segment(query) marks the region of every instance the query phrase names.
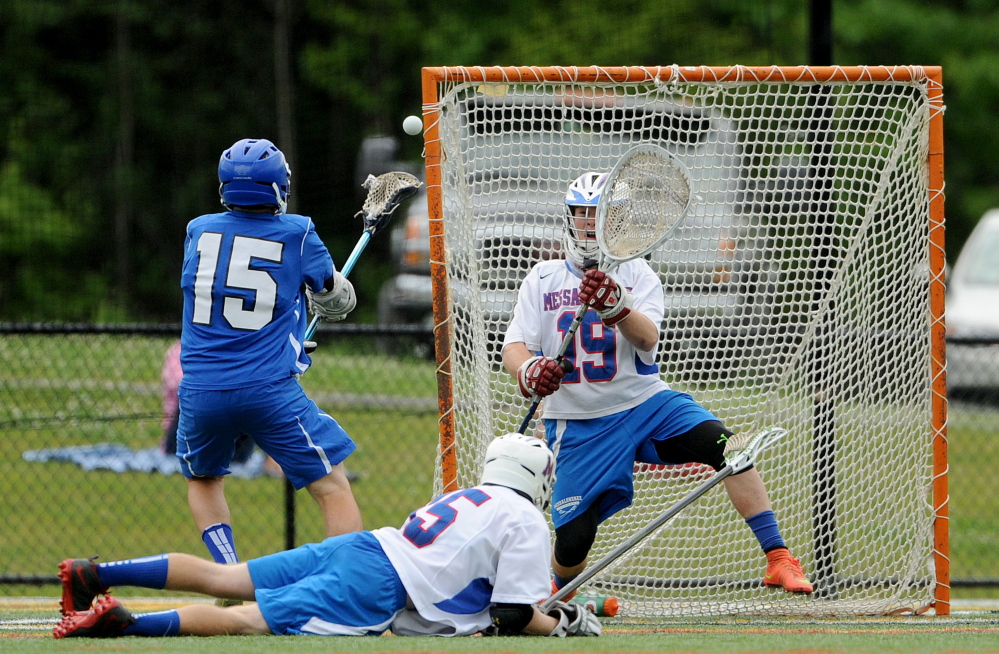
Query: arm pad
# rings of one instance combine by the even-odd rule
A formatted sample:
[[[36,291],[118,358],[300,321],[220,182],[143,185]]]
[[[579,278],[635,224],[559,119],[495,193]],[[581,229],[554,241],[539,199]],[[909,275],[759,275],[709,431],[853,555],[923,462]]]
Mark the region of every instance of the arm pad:
[[[338,272],[334,272],[331,280],[326,281],[327,286],[332,281],[332,290],[313,291],[306,286],[306,291],[310,311],[316,316],[329,321],[338,321],[343,319],[356,307],[356,298],[353,286],[345,277]]]
[[[492,605],[489,610],[493,627],[498,631],[498,635],[519,635],[527,626],[534,616],[534,606],[526,604],[519,604],[501,603]]]

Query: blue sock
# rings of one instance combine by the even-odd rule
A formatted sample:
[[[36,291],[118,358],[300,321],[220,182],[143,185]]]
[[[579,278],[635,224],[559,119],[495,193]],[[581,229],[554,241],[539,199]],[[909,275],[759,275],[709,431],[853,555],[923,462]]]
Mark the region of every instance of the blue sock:
[[[745,520],[752,530],[758,541],[762,549],[765,553],[774,549],[787,547],[780,533],[778,525],[773,511],[768,510],[757,514]]]
[[[568,577],[563,577],[553,573],[553,579],[556,586],[560,589],[565,586],[579,575],[575,575]]]
[[[123,631],[123,635],[130,636],[146,636],[153,637],[174,636],[178,634],[180,622],[179,615],[176,610],[165,610],[167,611],[136,615],[136,622]]]
[[[157,589],[163,589],[166,583],[168,567],[168,555],[163,554],[156,556],[109,562],[96,564],[99,578],[106,587],[127,586],[134,586]]]
[[[205,529],[202,533],[202,538],[212,557],[215,562],[226,564],[239,562],[234,542],[231,525],[223,523],[217,523]]]

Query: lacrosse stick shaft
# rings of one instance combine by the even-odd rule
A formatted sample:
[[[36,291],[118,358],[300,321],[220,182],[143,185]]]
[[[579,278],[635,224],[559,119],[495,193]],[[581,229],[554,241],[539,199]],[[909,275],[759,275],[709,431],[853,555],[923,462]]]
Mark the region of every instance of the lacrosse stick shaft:
[[[559,601],[600,572],[692,503],[713,487],[735,472],[732,465],[727,465],[687,495],[627,540],[619,545],[598,562],[588,568],[544,602],[540,608],[543,612],[548,610],[554,602]]]
[[[347,277],[356,263],[361,254],[367,245],[371,238],[371,231],[365,229],[343,267],[339,272],[345,277]],[[305,336],[305,340],[311,340],[318,326],[319,320],[318,316],[314,316],[308,326]]]
[[[762,432],[752,439],[743,451],[736,456],[724,467],[632,536],[560,589],[541,605],[540,609],[545,613],[555,603],[581,586],[647,537],[712,488],[729,476],[745,471],[754,464],[757,455],[786,434],[786,430],[778,428],[770,428]]]
[[[577,310],[573,320],[554,358],[557,363],[561,362],[580,325],[585,314],[589,307],[585,304],[581,304]],[[524,434],[538,407],[542,398],[536,395],[533,400],[518,430],[519,433]]]

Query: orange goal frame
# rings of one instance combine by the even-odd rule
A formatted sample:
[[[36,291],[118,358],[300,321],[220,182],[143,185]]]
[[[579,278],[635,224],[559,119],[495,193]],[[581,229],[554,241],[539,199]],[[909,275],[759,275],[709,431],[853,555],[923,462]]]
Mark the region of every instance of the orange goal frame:
[[[622,83],[733,82],[825,83],[894,81],[926,83],[930,108],[928,161],[930,274],[932,409],[933,449],[934,564],[936,575],[933,610],[937,616],[950,614],[949,505],[948,484],[944,301],[945,295],[943,121],[944,106],[941,66],[904,66],[688,67],[675,65],[659,67],[427,67],[422,69],[422,90],[426,178],[429,208],[431,277],[433,281],[439,415],[439,455],[444,491],[455,490],[457,474],[450,357],[451,325],[447,318],[447,283],[441,179],[442,152],[438,132],[439,90],[441,84],[467,82],[517,83],[524,82],[575,83]]]

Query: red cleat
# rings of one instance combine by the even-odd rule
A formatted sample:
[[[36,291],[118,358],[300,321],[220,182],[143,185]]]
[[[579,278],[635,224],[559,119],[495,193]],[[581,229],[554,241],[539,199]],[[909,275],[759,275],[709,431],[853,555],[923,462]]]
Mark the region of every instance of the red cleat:
[[[813,593],[813,586],[807,577],[799,560],[791,556],[789,550],[785,548],[778,548],[767,553],[768,563],[764,579],[765,586],[781,588],[787,592],[809,594]]]
[[[63,618],[53,631],[53,635],[56,639],[77,637],[94,638],[113,638],[121,636],[126,628],[135,623],[136,619],[113,596],[107,596],[100,599],[92,610],[73,612]]]
[[[65,616],[71,613],[90,610],[94,599],[97,595],[106,594],[108,590],[99,579],[94,558],[88,559],[67,559],[59,564],[59,576],[62,582],[62,598],[60,602],[61,613]]]

